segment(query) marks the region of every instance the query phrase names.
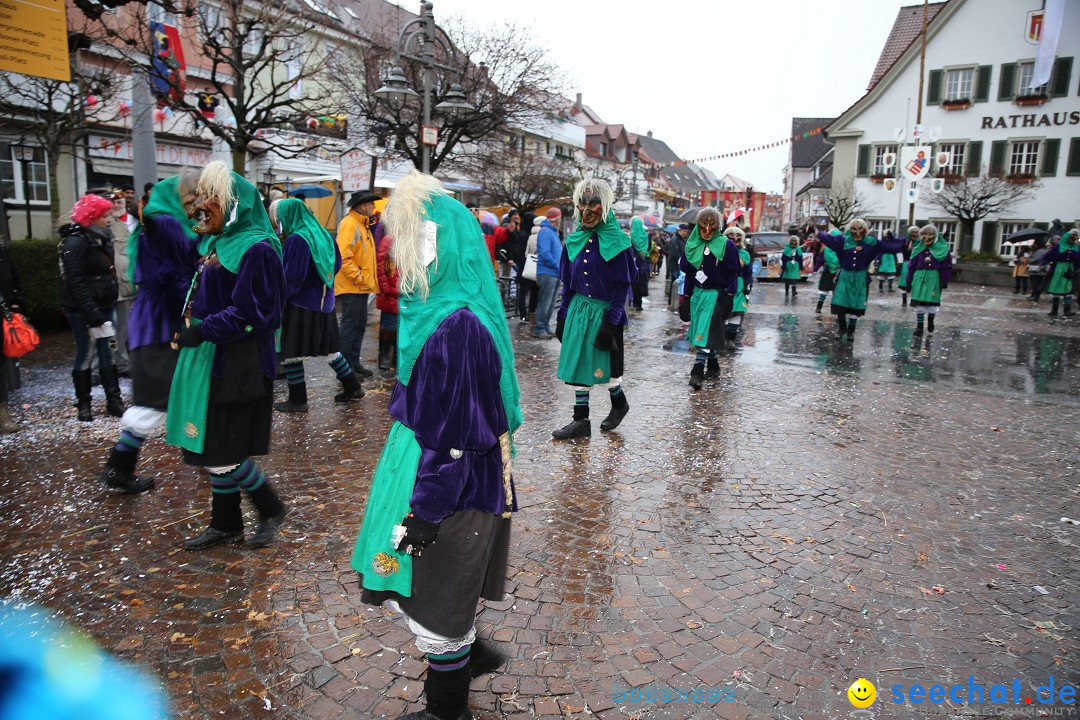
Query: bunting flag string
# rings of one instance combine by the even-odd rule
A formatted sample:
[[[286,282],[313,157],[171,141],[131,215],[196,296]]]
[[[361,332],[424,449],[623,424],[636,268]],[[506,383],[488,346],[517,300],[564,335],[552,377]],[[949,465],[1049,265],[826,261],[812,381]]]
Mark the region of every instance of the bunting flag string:
[[[680,160],[657,164],[658,167],[667,167],[683,165],[691,163],[697,164],[734,157],[742,156],[752,153],[767,150],[821,134],[827,126],[823,126],[791,136],[782,140],[742,150],[688,160]]]

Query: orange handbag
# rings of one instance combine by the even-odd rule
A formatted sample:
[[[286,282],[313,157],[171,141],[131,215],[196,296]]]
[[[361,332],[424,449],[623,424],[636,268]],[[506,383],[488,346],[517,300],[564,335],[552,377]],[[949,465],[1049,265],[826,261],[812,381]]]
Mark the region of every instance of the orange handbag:
[[[0,312],[2,312],[2,348],[4,356],[12,358],[18,358],[34,350],[40,344],[40,338],[38,333],[22,314],[10,311],[0,299]]]

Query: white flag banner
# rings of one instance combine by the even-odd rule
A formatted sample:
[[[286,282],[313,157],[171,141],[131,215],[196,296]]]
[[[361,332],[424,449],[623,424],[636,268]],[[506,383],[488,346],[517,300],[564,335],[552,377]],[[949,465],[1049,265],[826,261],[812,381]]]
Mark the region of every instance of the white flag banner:
[[[1049,81],[1054,62],[1062,28],[1065,5],[1065,0],[1045,0],[1043,20],[1040,40],[1034,65],[1032,79],[1028,87],[1022,90],[1033,90],[1044,85]]]
[[[945,184],[945,180],[942,178],[935,178],[931,180],[931,190],[935,193],[940,193],[944,188]]]
[[[929,146],[905,146],[901,150],[900,160],[902,175],[910,180],[916,180],[925,176],[929,170],[932,151]]]

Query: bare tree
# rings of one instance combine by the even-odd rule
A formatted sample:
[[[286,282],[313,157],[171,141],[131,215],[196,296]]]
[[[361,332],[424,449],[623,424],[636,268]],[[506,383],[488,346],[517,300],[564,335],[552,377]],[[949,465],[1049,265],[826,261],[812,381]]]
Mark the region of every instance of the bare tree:
[[[446,73],[432,90],[431,107],[446,101],[452,83],[457,83],[475,110],[456,114],[438,113],[431,122],[438,128],[439,144],[431,151],[430,168],[432,172],[450,162],[477,160],[492,153],[492,147],[512,127],[521,128],[543,122],[550,109],[542,105],[560,97],[561,74],[544,49],[531,40],[528,29],[511,24],[480,29],[453,19],[439,34],[436,60],[445,66],[460,68],[460,74]],[[336,76],[362,78],[362,82],[348,83],[344,89],[350,98],[350,115],[357,116],[385,140],[391,155],[407,160],[419,169],[423,163],[419,132],[423,113],[419,98],[406,102],[393,102],[374,96],[374,91],[384,85],[389,69],[398,64],[396,50],[399,28],[386,26],[369,30],[371,40],[334,60]],[[400,64],[409,85],[416,93],[422,93],[424,69],[421,64],[403,57]]]
[[[482,177],[485,194],[493,205],[508,205],[523,211],[531,211],[550,203],[567,201],[572,194],[577,177],[576,168],[569,159],[562,159],[515,149],[489,152],[464,167],[479,173],[477,177]]]
[[[148,72],[153,83],[167,88],[162,101],[175,112],[187,115],[199,126],[204,126],[231,150],[234,171],[244,175],[248,159],[272,152],[286,158],[297,157],[310,149],[275,134],[272,130],[318,130],[323,127],[313,117],[340,114],[345,104],[335,100],[326,70],[329,56],[336,52],[320,31],[340,23],[329,15],[313,9],[318,3],[303,3],[287,0],[260,2],[253,0],[219,0],[215,3],[179,0],[164,5],[177,11],[180,17],[192,18],[197,35],[195,53],[207,70],[206,87],[198,92],[210,97],[210,107],[185,88],[185,80],[162,63],[152,63]],[[141,63],[161,49],[147,20],[145,4],[136,7],[134,23],[129,15],[118,19],[102,16],[97,22],[106,38],[127,49],[129,63]],[[344,124],[332,133],[344,138]]]
[[[72,52],[71,81],[67,82],[13,73],[0,73],[0,120],[18,127],[22,134],[44,149],[47,168],[50,200],[50,213],[54,227],[60,216],[57,168],[64,153],[82,158],[84,149],[81,141],[88,124],[115,121],[120,111],[111,102],[121,89],[125,77],[117,73],[117,63],[106,61],[96,66],[79,62]]]
[[[956,184],[946,184],[940,193],[931,193],[925,203],[941,210],[957,220],[960,224],[961,234],[958,240],[958,247],[964,247],[963,238],[973,237],[975,223],[991,215],[999,215],[1021,202],[1032,199],[1041,185],[1037,183],[1022,184],[1010,182],[1003,178],[991,176],[983,165],[981,175],[968,177]],[[995,252],[997,247],[982,247],[983,252]]]
[[[866,195],[855,188],[854,178],[849,179],[833,185],[824,202],[824,209],[830,224],[835,227],[842,228],[854,218],[863,216],[873,211],[874,206]]]

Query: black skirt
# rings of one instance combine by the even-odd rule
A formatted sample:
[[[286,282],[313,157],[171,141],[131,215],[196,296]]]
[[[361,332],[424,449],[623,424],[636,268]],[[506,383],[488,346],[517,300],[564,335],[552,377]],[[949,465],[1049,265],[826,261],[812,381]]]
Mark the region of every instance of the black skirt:
[[[205,434],[204,448],[202,454],[184,450],[184,463],[203,467],[235,465],[249,457],[268,454],[273,412],[273,381],[259,374],[265,390],[264,396],[251,401],[240,403],[221,402],[223,382],[221,378],[212,378]]]
[[[835,274],[831,272],[827,268],[822,270],[822,273],[819,282],[818,289],[822,292],[830,292],[834,290],[835,286]]]
[[[283,315],[280,356],[282,360],[309,357],[322,357],[336,354],[340,350],[337,319],[335,312],[323,313],[310,310],[287,302]]]
[[[452,515],[441,523],[437,539],[418,557],[413,558],[412,597],[404,597],[394,592],[363,590],[361,598],[365,604],[379,605],[388,600],[395,600],[406,614],[425,628],[450,639],[464,637],[473,627],[479,599],[502,601],[505,591],[511,519],[479,511],[464,511]]]
[[[933,302],[917,300],[912,299],[909,304],[913,307],[940,307],[940,302]]]
[[[161,411],[166,411],[174,373],[180,352],[172,349],[168,343],[141,346],[130,352],[130,374],[133,384],[133,405],[146,407]]]

